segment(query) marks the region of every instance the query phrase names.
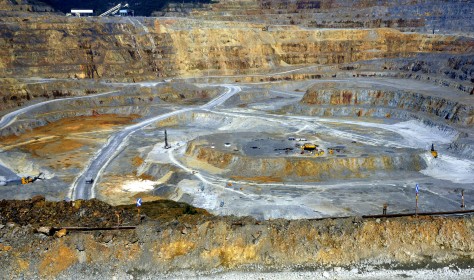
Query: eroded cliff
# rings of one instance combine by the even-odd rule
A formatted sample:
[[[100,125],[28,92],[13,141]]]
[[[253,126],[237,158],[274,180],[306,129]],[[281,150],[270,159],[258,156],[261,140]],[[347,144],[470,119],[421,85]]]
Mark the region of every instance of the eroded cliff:
[[[20,202],[1,202],[2,208],[0,255],[4,261],[0,264],[4,275],[48,278],[71,277],[79,273],[84,277],[102,278],[135,276],[140,277],[163,275],[189,269],[208,273],[219,267],[221,271],[253,269],[295,268],[299,267],[314,268],[330,266],[356,267],[364,263],[392,267],[403,266],[412,268],[423,267],[429,262],[433,267],[448,263],[466,267],[474,260],[474,222],[472,218],[445,218],[419,217],[364,219],[360,217],[306,221],[289,221],[279,220],[260,222],[250,218],[212,217],[181,204],[167,205],[162,202],[145,204],[142,212],[150,215],[136,229],[88,232],[59,231],[53,236],[39,226],[63,226],[72,223],[76,225],[103,226],[129,222],[133,225],[138,223],[133,214],[132,207],[111,207],[95,201],[84,203],[51,203],[37,198],[31,201]],[[31,213],[44,217],[54,214],[55,220],[31,219]],[[14,213],[6,207],[12,203],[20,207],[20,211]],[[166,209],[174,209],[172,215],[166,215]]]

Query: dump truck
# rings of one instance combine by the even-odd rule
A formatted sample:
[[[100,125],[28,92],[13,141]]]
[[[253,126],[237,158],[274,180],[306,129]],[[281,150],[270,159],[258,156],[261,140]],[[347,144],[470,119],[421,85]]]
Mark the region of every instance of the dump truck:
[[[312,151],[317,150],[317,145],[310,143],[306,143],[300,147],[302,148],[300,149],[307,151]]]

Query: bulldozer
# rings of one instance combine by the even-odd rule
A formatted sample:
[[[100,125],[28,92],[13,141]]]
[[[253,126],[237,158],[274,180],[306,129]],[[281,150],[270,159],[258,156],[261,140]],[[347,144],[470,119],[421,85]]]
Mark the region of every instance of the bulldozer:
[[[437,158],[438,156],[438,152],[435,150],[433,142],[431,148],[431,153],[434,158]]]

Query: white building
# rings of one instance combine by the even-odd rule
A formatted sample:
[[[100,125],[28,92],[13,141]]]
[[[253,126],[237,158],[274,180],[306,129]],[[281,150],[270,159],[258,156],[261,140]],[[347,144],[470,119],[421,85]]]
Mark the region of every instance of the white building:
[[[93,16],[93,10],[79,9],[71,9],[71,15],[74,15],[79,17],[84,16]]]

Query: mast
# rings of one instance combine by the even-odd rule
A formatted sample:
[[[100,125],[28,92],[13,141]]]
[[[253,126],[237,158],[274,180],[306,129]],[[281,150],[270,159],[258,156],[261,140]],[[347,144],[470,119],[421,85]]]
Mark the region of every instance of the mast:
[[[167,131],[165,128],[165,144],[164,148],[167,149],[171,148],[170,147],[168,143],[167,135]]]

